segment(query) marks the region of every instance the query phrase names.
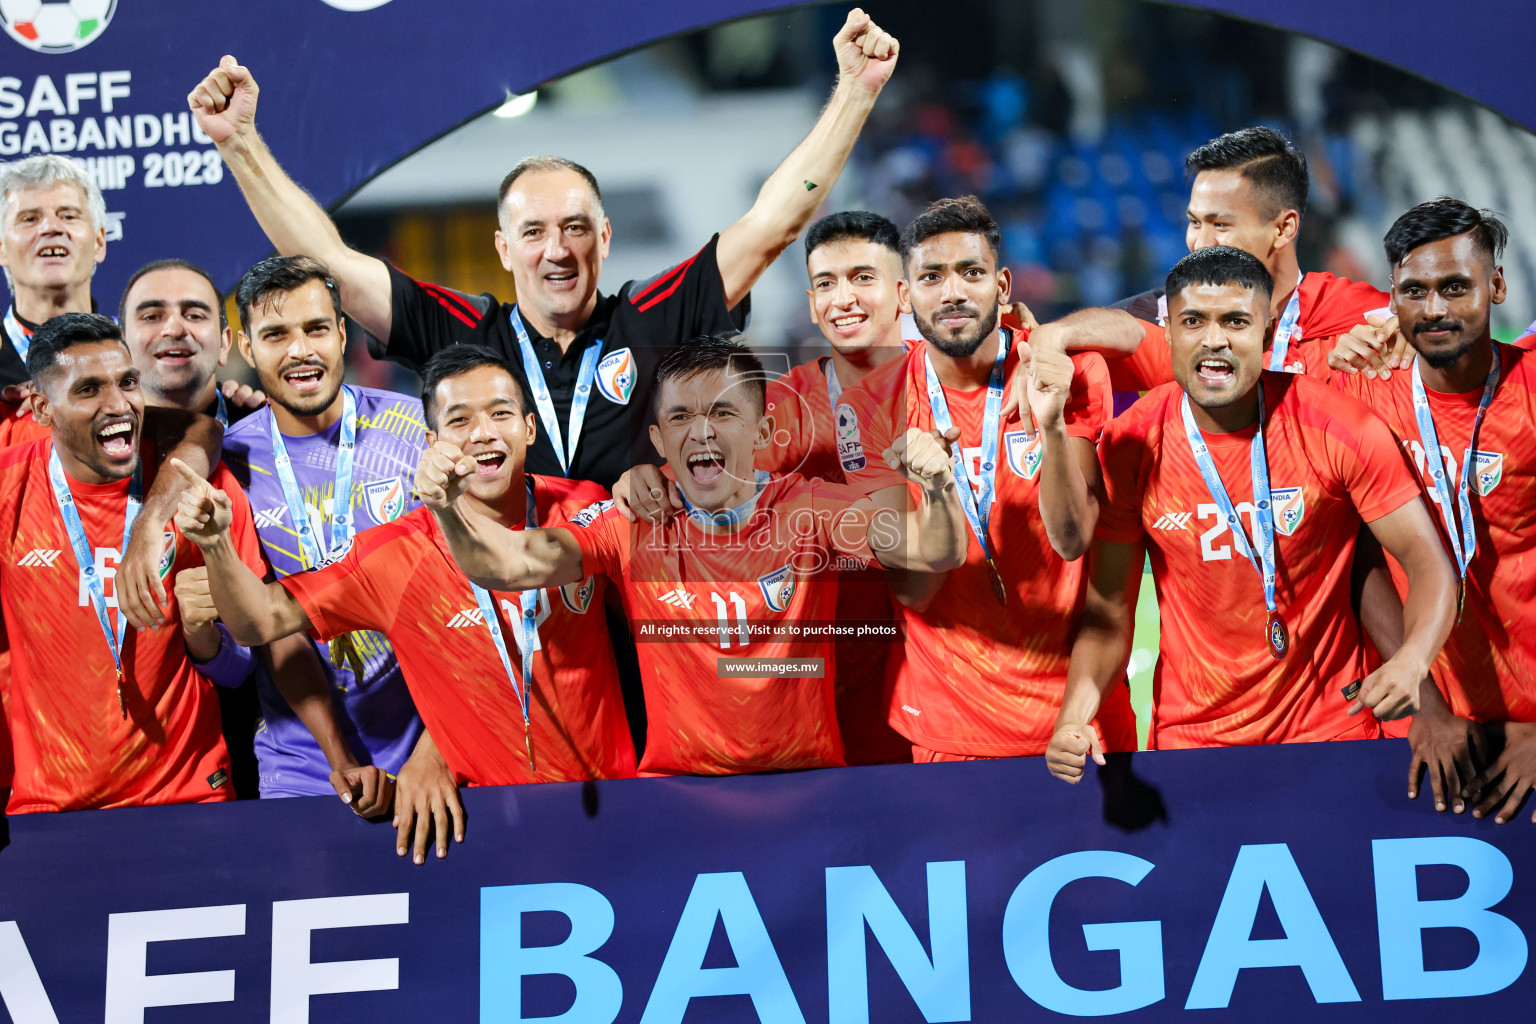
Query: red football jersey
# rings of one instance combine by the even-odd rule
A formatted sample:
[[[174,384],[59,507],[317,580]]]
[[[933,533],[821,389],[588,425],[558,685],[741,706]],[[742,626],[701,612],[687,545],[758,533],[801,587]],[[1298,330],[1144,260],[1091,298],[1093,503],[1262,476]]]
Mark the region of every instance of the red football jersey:
[[[127,630],[123,654],[127,719],[121,715],[114,662],[85,587],[48,478],[52,440],[39,440],[0,451],[0,602],[9,635],[11,658],[9,677],[1,679],[14,751],[15,779],[7,811],[14,813],[233,799],[228,756],[221,734],[219,705],[212,687],[187,657],[171,584],[177,572],[202,564],[201,551],[167,523],[163,576],[171,600],[166,626],[154,631]],[[104,587],[113,627],[117,620],[114,580],[130,484],[127,479],[102,486],[71,481],[71,489]],[[232,476],[221,463],[210,480],[230,495],[234,511],[232,537],[242,559],[258,574],[266,571],[248,504]]]
[[[509,681],[470,584],[454,562],[431,511],[422,506],[392,522],[360,532],[346,557],[320,570],[289,575],[280,581],[305,609],[316,637],[324,641],[354,630],[377,630],[389,636],[419,714],[460,784],[492,785],[632,777],[636,765],[604,615],[600,579],[539,591],[538,635],[530,709],[535,771],[529,772],[521,704]],[[539,523],[554,527],[608,493],[596,484],[534,475]],[[513,668],[521,683],[522,663],[516,627],[521,611],[517,592],[491,592]]]
[[[840,484],[846,481],[838,453],[827,375],[832,359],[824,356],[797,366],[767,385],[768,413],[773,422],[769,446],[756,454],[756,468],[781,476],[790,473]],[[836,706],[848,764],[858,765],[911,759],[910,743],[888,725],[887,662],[904,650],[898,638],[886,641],[842,637],[836,643]],[[836,619],[853,624],[866,623],[898,624],[896,611],[883,571],[879,567],[848,568],[839,575]],[[912,342],[904,342],[904,349],[910,350]]]
[[[1417,499],[1417,489],[1385,424],[1365,407],[1307,376],[1264,372],[1266,416],[1265,438],[1276,532],[1277,608],[1290,632],[1289,655],[1278,661],[1269,652],[1262,581],[1245,555],[1247,541],[1229,528],[1200,475],[1181,416],[1182,391],[1175,383],[1154,389],[1106,428],[1100,450],[1106,499],[1101,505],[1097,537],[1114,544],[1148,541],[1161,618],[1160,655],[1156,668],[1150,747],[1165,748],[1364,738],[1379,736],[1379,726],[1368,713],[1349,717],[1341,688],[1367,674],[1363,634],[1350,603],[1350,571],[1359,527]],[[1203,435],[1248,536],[1258,535],[1250,463],[1251,428],[1231,434]]]
[[[845,758],[834,707],[834,641],[840,628],[856,631],[867,624],[835,621],[838,555],[868,561],[869,504],[847,488],[790,475],[764,484],[751,518],[732,534],[707,533],[682,513],[659,525],[630,523],[605,503],[577,515],[568,527],[581,547],[584,570],[605,574],[621,588],[639,654],[648,722],[641,774],[727,774],[843,765]],[[749,659],[824,659],[824,677],[745,675]]]
[[[1536,606],[1536,530],[1532,530],[1532,509],[1536,507],[1536,354],[1500,344],[1501,380],[1479,430],[1469,492],[1476,529],[1476,551],[1469,566],[1462,613],[1431,671],[1457,714],[1481,721],[1536,721],[1536,621],[1530,610]],[[1411,372],[1397,372],[1385,381],[1367,379],[1362,375],[1336,375],[1334,386],[1362,400],[1386,420],[1415,470],[1448,555],[1452,554],[1439,497],[1428,474],[1428,462],[1413,410]],[[1482,386],[1463,394],[1446,394],[1427,389],[1442,461],[1454,497],[1482,392]],[[1406,577],[1395,561],[1389,560],[1400,593],[1406,594]],[[1453,506],[1450,517],[1460,531],[1460,516]]]
[[[1309,272],[1304,275],[1300,284],[1300,304],[1298,324],[1302,335],[1288,346],[1285,367],[1286,372],[1306,374],[1327,381],[1331,373],[1327,360],[1339,337],[1363,322],[1368,314],[1388,316],[1389,296],[1368,283],[1351,281],[1325,272]],[[1117,390],[1145,391],[1174,380],[1165,328],[1159,324],[1143,321],[1146,336],[1131,357],[1109,360],[1113,387]]]
[[[991,756],[1039,755],[1048,746],[1065,683],[1073,633],[1083,605],[1082,560],[1067,564],[1054,552],[1038,513],[1038,475],[1042,451],[1037,431],[1015,415],[999,426],[998,451],[986,455],[998,464],[988,533],[1009,598],[1006,607],[997,602],[981,545],[971,532],[965,566],[950,572],[926,610],[900,609],[906,628],[906,655],[894,672],[890,724],[917,745],[946,753]],[[925,346],[919,345],[902,361],[884,365],[847,392],[837,414],[847,456],[864,464],[849,475],[855,488],[868,494],[903,482],[879,454],[910,427],[935,428],[926,389]],[[1076,373],[1065,416],[1069,435],[1096,440],[1110,414],[1111,396],[1103,358],[1092,352],[1073,355]],[[960,439],[967,473],[975,482],[983,462],[981,438],[987,387],[964,391],[945,388],[946,400]],[[1108,750],[1136,749],[1135,721],[1123,686],[1107,700],[1100,721]],[[1004,365],[1010,381],[1020,358],[1015,346]]]
[[[50,430],[37,422],[30,413],[18,413],[18,407],[9,403],[0,402],[0,448],[21,444],[50,436]]]

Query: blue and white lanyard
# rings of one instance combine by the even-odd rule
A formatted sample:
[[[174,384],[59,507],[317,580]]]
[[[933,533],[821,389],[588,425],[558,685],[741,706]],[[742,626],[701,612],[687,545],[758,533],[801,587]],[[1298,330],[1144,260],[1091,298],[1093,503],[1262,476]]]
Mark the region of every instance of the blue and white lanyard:
[[[734,508],[716,511],[710,511],[698,508],[691,503],[680,485],[678,489],[678,494],[684,504],[687,516],[700,526],[711,525],[724,528],[736,526],[750,518],[756,506],[763,488],[772,476],[766,470],[755,470],[754,475],[756,487],[751,498]]]
[[[127,623],[126,615],[120,610],[115,634],[109,618],[103,584],[61,461],[56,449],[50,454],[49,475],[56,502],[73,550],[79,571],[87,589],[101,629],[114,660],[120,705],[126,718],[126,705],[123,694],[124,676],[121,654]],[[129,487],[120,553],[126,552],[133,528],[142,506],[142,466],[134,471]]]
[[[1501,362],[1498,346],[1493,345],[1490,371],[1485,383],[1470,435],[1468,448],[1463,456],[1454,506],[1437,432],[1425,388],[1421,378],[1419,361],[1415,360],[1412,371],[1412,390],[1414,411],[1421,443],[1460,575],[1464,579],[1476,549],[1476,528],[1469,493],[1469,486],[1476,450],[1479,429],[1489,407],[1501,375]]]
[[[7,312],[3,320],[5,332],[24,364],[29,351],[31,334],[22,325],[17,317],[13,306]]]
[[[953,459],[954,471],[964,512],[989,564],[994,564],[994,555],[988,532],[997,465],[1001,406],[1004,393],[1004,369],[1012,338],[1012,332],[1006,328],[1001,331],[999,350],[990,375],[983,422],[980,472],[973,489],[966,469],[962,446],[956,444]],[[936,429],[943,435],[954,427],[943,390],[929,354],[925,353],[926,384],[929,402]]]
[[[1275,531],[1264,435],[1265,417],[1263,387],[1261,380],[1258,395],[1258,426],[1250,447],[1252,485],[1258,531],[1257,543],[1250,542],[1192,414],[1188,394],[1183,395],[1181,406],[1183,422],[1193,454],[1210,495],[1235,536],[1245,542],[1238,545],[1261,577],[1267,611],[1276,613],[1276,574],[1274,541]]]
[[[221,426],[227,428],[229,424],[229,418],[226,400],[221,390],[216,388],[216,410],[215,415],[217,420]]]
[[[1306,274],[1301,275],[1275,330],[1269,367],[1271,371],[1285,371],[1285,360],[1289,346],[1297,329],[1300,312],[1300,288]]]
[[[522,670],[521,683],[514,671],[492,597],[488,591],[476,584],[470,583],[476,600],[516,697],[520,703],[525,726],[530,771],[535,771],[531,740],[530,695],[533,655],[540,647],[537,618],[539,590],[533,588],[519,592],[520,616],[516,627],[519,631]],[[530,530],[537,527],[537,514],[533,478],[525,475],[527,490],[525,527]]]
[[[588,405],[596,378],[596,371],[603,343],[602,338],[593,338],[583,355],[571,403],[568,428],[569,437],[564,439],[548,385],[527,332],[514,305],[509,314],[511,325],[517,338],[532,396],[540,421],[551,443],[564,475],[569,476],[575,457]]]
[[[269,422],[275,469],[299,540],[305,570],[314,570],[324,567],[343,555],[354,534],[354,523],[352,513],[352,487],[357,425],[356,401],[349,387],[342,386],[344,402],[333,494],[329,547],[322,550],[299,489],[282,435],[274,414]]]
[[[835,361],[829,358],[825,370],[826,383],[830,406],[835,411],[838,405],[843,389],[836,372]]]

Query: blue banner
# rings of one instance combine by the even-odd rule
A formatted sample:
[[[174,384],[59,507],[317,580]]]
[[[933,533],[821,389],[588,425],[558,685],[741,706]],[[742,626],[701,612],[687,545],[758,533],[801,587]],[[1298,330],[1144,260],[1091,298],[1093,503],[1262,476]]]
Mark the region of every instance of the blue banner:
[[[1049,777],[1040,759],[831,770],[778,776],[546,785],[468,791],[467,842],[419,868],[394,854],[391,828],[360,821],[330,798],[13,817],[0,862],[0,994],[15,1024],[134,1021],[315,1022],[439,1021],[688,1022],[1025,1021],[1135,1013],[1135,1021],[1527,1021],[1533,1000],[1524,928],[1536,926],[1536,829],[1525,814],[1505,826],[1434,812],[1428,796],[1406,800],[1406,744],[1400,740],[1132,755],[1072,788]]]
[[[600,0],[568,0],[553,7],[482,0],[265,0],[255,5],[227,0],[6,0],[0,4],[0,161],[52,151],[86,160],[103,189],[109,212],[109,250],[93,289],[98,301],[112,304],[132,271],[147,260],[176,256],[203,263],[225,287],[270,249],[207,140],[197,133],[184,97],[229,52],[252,68],[262,89],[258,122],[282,164],[325,205],[333,205],[389,165],[478,113],[554,78],[652,41],[717,22],[790,6],[773,0],[677,0],[664,4]],[[1403,67],[1484,102],[1515,121],[1536,127],[1536,96],[1520,74],[1536,36],[1536,7],[1522,0],[1483,0],[1474,34],[1461,46],[1423,46],[1425,27],[1440,25],[1446,11],[1440,0],[1299,0],[1279,5],[1263,0],[1190,0],[1193,5],[1301,31]]]

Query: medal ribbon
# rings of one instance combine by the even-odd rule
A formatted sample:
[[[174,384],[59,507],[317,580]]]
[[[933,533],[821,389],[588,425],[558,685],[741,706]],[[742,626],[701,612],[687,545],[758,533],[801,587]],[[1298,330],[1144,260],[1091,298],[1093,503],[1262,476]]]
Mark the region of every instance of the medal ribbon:
[[[302,557],[307,570],[314,570],[329,564],[344,552],[355,531],[352,513],[352,487],[357,425],[356,401],[350,389],[343,385],[342,390],[344,401],[332,503],[329,547],[323,551],[306,510],[275,415],[270,419],[270,433],[274,456],[274,465],[300,544]]]
[[[956,444],[953,460],[953,466],[962,505],[973,534],[977,537],[986,559],[995,573],[994,552],[988,536],[991,507],[994,495],[1001,408],[1004,392],[1004,369],[1012,338],[1012,332],[1005,328],[1001,332],[999,350],[990,375],[984,412],[979,479],[973,488],[966,468],[962,445]],[[929,354],[924,355],[928,397],[935,426],[942,435],[954,427],[943,390]]]
[[[1492,346],[1492,362],[1485,382],[1469,439],[1469,446],[1463,456],[1458,486],[1453,500],[1432,412],[1421,376],[1419,360],[1415,360],[1412,371],[1412,390],[1414,410],[1419,436],[1460,576],[1463,580],[1476,550],[1476,528],[1469,492],[1472,465],[1474,461],[1479,430],[1497,387],[1501,373],[1501,359],[1497,344]]]
[[[116,667],[120,702],[122,701],[123,671],[121,652],[127,628],[127,617],[120,610],[115,634],[108,613],[103,582],[95,566],[95,560],[56,448],[50,455],[49,474],[54,496],[81,575]],[[129,486],[120,555],[126,552],[133,528],[142,506],[142,466],[134,471]]]
[[[603,343],[602,338],[593,338],[583,354],[569,412],[568,439],[564,440],[549,388],[526,329],[514,304],[509,316],[522,356],[525,372],[539,419],[551,443],[564,475],[569,476],[573,464],[593,386]]]
[[[31,333],[20,323],[13,305],[7,312],[3,319],[4,330],[24,364],[26,360],[30,345]]]
[[[221,390],[216,388],[216,411],[215,415],[217,420],[221,426],[226,428],[230,425],[226,400]]]
[[[1233,534],[1243,542],[1240,547],[1263,581],[1266,608],[1272,617],[1276,614],[1276,568],[1274,544],[1275,531],[1264,435],[1264,406],[1263,383],[1261,379],[1258,396],[1258,426],[1250,447],[1252,484],[1258,531],[1257,543],[1250,542],[1192,414],[1188,394],[1184,395],[1181,403],[1182,417],[1192,452],[1211,497],[1228,523]]]
[[[836,373],[835,362],[829,358],[825,370],[826,383],[830,405],[835,413],[843,388]]]
[[[1284,371],[1284,365],[1289,346],[1297,329],[1300,312],[1300,287],[1305,275],[1303,272],[1277,325],[1273,341],[1269,369],[1273,371]]]
[[[519,592],[520,614],[517,625],[522,670],[521,683],[514,671],[492,597],[487,590],[472,582],[471,586],[484,621],[497,651],[514,693],[521,705],[528,745],[530,771],[534,770],[531,740],[530,694],[533,654],[540,646],[537,624],[538,589],[523,590]],[[537,514],[533,480],[531,476],[525,475],[527,489],[525,527],[531,529],[537,528]]]

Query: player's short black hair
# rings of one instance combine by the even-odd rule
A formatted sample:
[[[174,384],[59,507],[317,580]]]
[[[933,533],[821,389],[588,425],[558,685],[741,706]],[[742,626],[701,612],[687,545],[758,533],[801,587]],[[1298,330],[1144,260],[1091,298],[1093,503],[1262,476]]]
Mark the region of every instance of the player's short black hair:
[[[114,341],[127,349],[118,326],[108,317],[93,313],[64,313],[46,321],[33,333],[26,358],[26,369],[30,379],[37,384],[55,368],[62,353],[77,345]]]
[[[228,328],[228,321],[222,293],[206,269],[187,260],[176,258],[168,258],[149,262],[134,272],[124,288],[120,300],[118,322],[123,323],[127,322],[128,311],[126,307],[128,295],[136,283],[145,276],[151,273],[167,269],[181,269],[194,273],[207,281],[215,296],[215,303],[221,331]]]
[[[669,380],[689,378],[705,372],[724,371],[732,384],[743,382],[755,398],[760,415],[766,411],[766,386],[768,375],[763,363],[751,349],[734,338],[723,334],[706,334],[688,343],[667,350],[656,365],[653,410],[659,417],[663,383]]]
[[[338,286],[325,264],[318,260],[305,256],[274,256],[261,261],[248,270],[236,285],[235,294],[238,313],[243,329],[250,331],[250,308],[265,302],[273,295],[291,292],[311,281],[321,281],[331,297],[337,321],[342,319],[342,311]]]
[[[512,380],[514,396],[520,413],[527,411],[524,393],[515,373],[508,361],[486,346],[468,343],[456,343],[436,352],[423,366],[421,372],[422,389],[421,398],[427,427],[435,432],[437,428],[435,408],[438,388],[443,381],[481,367],[492,367],[505,371]]]
[[[506,175],[499,186],[497,204],[499,211],[508,193],[519,178],[527,173],[566,170],[572,171],[579,175],[591,189],[600,208],[603,202],[601,191],[595,175],[584,166],[572,160],[562,157],[550,155],[537,155],[525,158],[517,163]]]
[[[1186,170],[1193,176],[1203,171],[1220,170],[1235,170],[1248,182],[1264,207],[1265,218],[1277,217],[1284,209],[1295,209],[1299,215],[1305,215],[1309,193],[1309,174],[1306,156],[1278,131],[1264,126],[1255,126],[1221,135],[1191,152],[1185,160]]]
[[[1390,266],[1396,268],[1411,251],[1423,245],[1471,232],[1475,246],[1496,264],[1501,256],[1508,239],[1508,228],[1489,211],[1477,209],[1462,201],[1443,195],[1434,200],[1418,204],[1403,214],[1394,222],[1384,238],[1384,248]]]
[[[827,244],[851,239],[867,241],[888,249],[900,256],[901,252],[900,231],[892,221],[881,215],[866,211],[841,211],[820,219],[810,226],[805,236],[805,251],[807,260],[816,249]]]
[[[913,248],[935,235],[954,232],[980,234],[986,239],[995,259],[1000,262],[1001,231],[998,225],[985,205],[974,194],[955,198],[946,198],[935,201],[906,227],[900,237],[900,252],[904,267]]]
[[[1188,286],[1200,284],[1220,286],[1234,284],[1261,292],[1268,299],[1273,293],[1272,277],[1258,258],[1242,250],[1227,246],[1213,246],[1192,251],[1177,262],[1166,277],[1165,293],[1169,300],[1171,315],[1173,298]]]

